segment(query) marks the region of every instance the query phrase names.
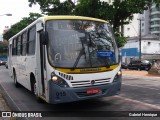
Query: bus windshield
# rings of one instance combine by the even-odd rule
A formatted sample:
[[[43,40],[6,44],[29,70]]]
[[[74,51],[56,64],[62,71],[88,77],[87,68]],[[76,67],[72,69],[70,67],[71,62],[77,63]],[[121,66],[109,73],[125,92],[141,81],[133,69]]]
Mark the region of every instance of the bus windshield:
[[[84,68],[101,67],[110,66],[118,63],[118,51],[111,26],[107,23],[103,22],[92,21],[82,20],[50,20],[46,22],[46,30],[48,33],[49,42],[47,46],[48,56],[49,62],[52,66],[56,67],[65,68]]]

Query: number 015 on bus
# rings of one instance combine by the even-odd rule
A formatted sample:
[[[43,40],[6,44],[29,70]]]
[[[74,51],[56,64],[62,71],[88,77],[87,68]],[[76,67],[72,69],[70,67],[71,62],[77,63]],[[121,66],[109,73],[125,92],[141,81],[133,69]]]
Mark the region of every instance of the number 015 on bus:
[[[10,72],[10,74],[14,80],[15,87],[22,85],[33,93],[38,101],[43,100],[49,103],[55,104],[60,103],[76,101],[116,95],[120,93],[121,85],[121,71],[119,53],[115,40],[114,35],[112,28],[107,21],[99,19],[87,17],[73,16],[50,16],[46,17],[42,17],[38,19],[18,33],[9,39],[9,54],[8,65]]]

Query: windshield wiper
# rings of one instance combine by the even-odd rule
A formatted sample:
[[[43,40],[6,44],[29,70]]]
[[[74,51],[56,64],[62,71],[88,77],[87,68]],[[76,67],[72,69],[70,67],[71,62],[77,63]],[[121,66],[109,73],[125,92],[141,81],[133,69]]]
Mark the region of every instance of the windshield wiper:
[[[76,60],[72,68],[70,69],[74,70],[76,67],[81,57],[84,53],[84,50],[82,48],[77,58],[76,59]]]
[[[85,55],[85,59],[86,59],[86,55],[84,46],[83,41],[83,39],[81,39],[82,48],[77,58],[76,59],[76,60],[72,68],[70,69],[73,70],[76,68],[76,67],[82,55]]]

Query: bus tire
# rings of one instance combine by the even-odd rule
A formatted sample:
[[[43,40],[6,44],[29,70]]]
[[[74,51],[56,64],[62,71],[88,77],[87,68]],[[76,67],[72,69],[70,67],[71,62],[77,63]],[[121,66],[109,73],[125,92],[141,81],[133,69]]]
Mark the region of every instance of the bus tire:
[[[31,79],[31,91],[35,96],[36,101],[39,103],[43,103],[44,102],[38,95],[37,89],[37,85],[36,82],[35,77],[32,76]]]
[[[36,101],[39,103],[44,103],[44,102],[38,95],[36,81],[34,84],[34,94],[36,98]]]
[[[14,84],[16,88],[20,87],[20,85],[17,81],[17,78],[15,70],[14,69],[13,74]]]

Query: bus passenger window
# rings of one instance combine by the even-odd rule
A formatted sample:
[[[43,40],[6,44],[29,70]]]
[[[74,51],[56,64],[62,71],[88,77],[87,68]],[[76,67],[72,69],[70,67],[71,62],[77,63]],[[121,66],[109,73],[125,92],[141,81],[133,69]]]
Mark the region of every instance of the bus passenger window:
[[[27,37],[27,33],[26,32],[22,34],[22,55],[25,56],[26,54],[26,47],[27,43],[26,45]]]
[[[14,38],[12,41],[12,55],[14,55]]]
[[[21,53],[21,36],[18,37],[17,48],[17,55],[20,55]]]
[[[18,40],[14,39],[13,41],[12,54],[13,55],[17,55],[16,52],[17,52],[16,49],[16,43],[17,45],[16,41]]]
[[[34,55],[35,53],[35,46],[36,32],[36,27],[34,26],[33,28],[29,30],[29,34],[28,47],[28,54],[30,55]]]

